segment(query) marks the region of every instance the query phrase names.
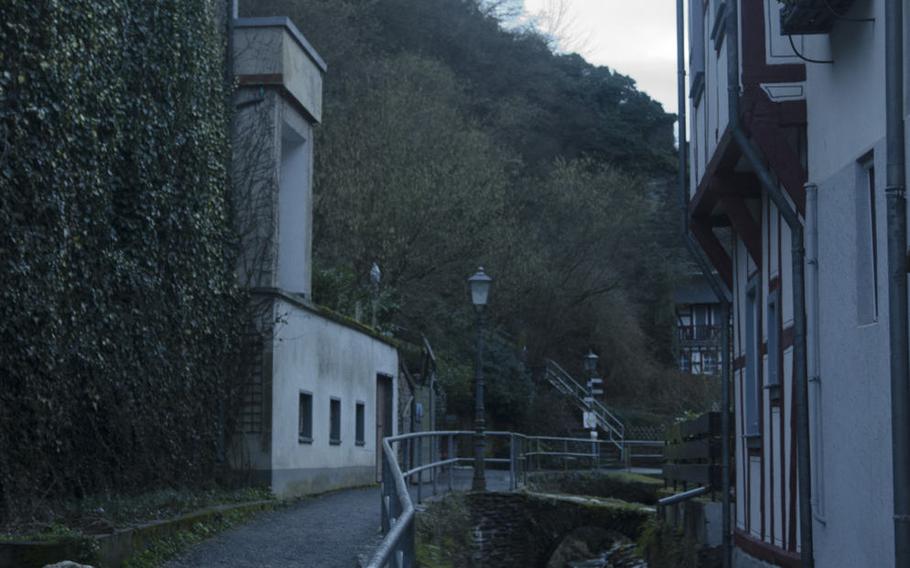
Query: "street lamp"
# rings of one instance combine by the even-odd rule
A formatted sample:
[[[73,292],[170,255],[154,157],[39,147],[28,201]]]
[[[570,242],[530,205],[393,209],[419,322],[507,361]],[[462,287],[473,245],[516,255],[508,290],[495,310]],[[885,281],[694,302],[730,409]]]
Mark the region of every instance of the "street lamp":
[[[379,301],[379,294],[382,272],[378,263],[374,261],[370,270],[371,290],[371,300],[372,306],[371,325],[375,330],[378,322],[377,317]]]
[[[589,351],[584,357],[584,367],[586,371],[588,371],[590,377],[596,370],[597,366],[597,362],[599,358],[593,351],[589,349]]]
[[[486,487],[485,478],[485,464],[484,460],[485,448],[485,438],[483,356],[483,319],[484,309],[487,303],[492,280],[484,271],[482,266],[477,272],[468,279],[471,292],[471,297],[477,316],[476,356],[475,367],[475,424],[474,447],[474,471],[472,483],[472,491],[485,491]]]

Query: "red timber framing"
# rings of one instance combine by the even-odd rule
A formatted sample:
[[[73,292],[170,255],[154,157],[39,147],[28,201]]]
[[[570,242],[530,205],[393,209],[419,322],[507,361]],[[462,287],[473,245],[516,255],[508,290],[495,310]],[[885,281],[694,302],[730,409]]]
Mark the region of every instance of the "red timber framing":
[[[766,59],[766,29],[764,0],[742,0],[740,9],[742,28],[741,44],[743,93],[740,105],[742,124],[763,153],[771,168],[802,214],[805,207],[804,185],[807,179],[807,173],[799,158],[798,148],[792,148],[785,131],[794,127],[801,127],[807,123],[806,101],[772,102],[760,85],[770,83],[791,83],[806,81],[805,64],[768,65]]]
[[[740,9],[741,19],[742,86],[740,123],[758,147],[771,169],[802,214],[805,207],[804,185],[808,174],[800,159],[799,148],[793,147],[794,133],[806,125],[807,115],[805,101],[772,102],[763,88],[762,84],[803,82],[806,78],[805,64],[768,64],[766,59],[765,2],[761,0],[742,0]],[[742,153],[733,141],[730,130],[725,128],[690,204],[690,215],[693,234],[705,250],[714,267],[729,285],[732,281],[732,264],[728,268],[729,256],[713,235],[710,219],[719,213],[727,217],[734,230],[743,241],[755,264],[761,267],[760,240],[760,224],[753,219],[744,200],[760,196],[760,185],[753,174],[734,171]]]
[[[733,265],[732,260],[712,229],[708,220],[698,218],[692,220],[690,227],[693,234],[698,241],[710,261],[728,288],[732,287],[733,277]]]
[[[764,374],[764,355],[776,357],[782,386],[786,373],[791,377],[789,388],[771,400],[765,387],[758,390],[760,442],[740,443],[736,457],[742,468],[742,518],[734,536],[735,545],[751,556],[778,566],[795,567],[800,565],[797,549],[798,539],[796,454],[793,367],[796,363],[791,359],[789,373],[784,372],[784,352],[793,347],[793,328],[779,317],[779,353],[769,354],[767,343],[759,334],[757,372],[762,386]],[[716,237],[714,227],[728,224],[744,247],[731,254],[746,254],[761,273],[757,328],[762,329],[767,316],[769,293],[789,294],[790,282],[783,281],[782,220],[774,208],[769,206],[755,175],[742,168],[742,154],[728,129],[722,132],[691,201],[689,212],[691,230],[718,272],[737,294],[746,289],[743,280],[752,277],[734,264],[731,256]],[[805,101],[773,102],[763,87],[772,84],[800,83],[806,80],[805,64],[768,64],[766,44],[767,3],[763,0],[740,0],[742,83],[740,124],[759,150],[766,164],[800,213],[804,213],[806,170],[801,154],[807,117]],[[743,337],[737,333],[734,368],[737,385],[739,431],[745,432],[744,403],[746,361]],[[739,302],[734,302],[737,322],[745,317]],[[752,476],[751,464],[756,459],[762,462]]]
[[[757,266],[761,266],[761,228],[759,223],[755,221],[743,198],[729,196],[721,197],[720,204],[723,211],[730,220],[735,231],[743,242],[751,258]]]
[[[734,533],[734,542],[736,546],[751,556],[774,565],[786,568],[799,568],[801,564],[799,556],[794,553],[781,550],[753,537],[753,536],[738,529]]]

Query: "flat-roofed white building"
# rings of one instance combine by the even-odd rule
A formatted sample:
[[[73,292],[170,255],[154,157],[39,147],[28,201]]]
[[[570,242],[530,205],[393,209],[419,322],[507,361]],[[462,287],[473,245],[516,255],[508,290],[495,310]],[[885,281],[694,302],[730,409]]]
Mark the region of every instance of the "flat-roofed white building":
[[[318,306],[312,299],[313,130],[322,118],[322,83],[326,65],[288,18],[234,19],[233,62],[236,80],[232,178],[236,209],[236,229],[242,245],[237,268],[240,284],[250,291],[252,306],[250,369],[240,416],[240,432],[231,448],[232,463],[285,497],[373,483],[378,479],[382,437],[397,433],[399,356],[395,342],[354,321]]]

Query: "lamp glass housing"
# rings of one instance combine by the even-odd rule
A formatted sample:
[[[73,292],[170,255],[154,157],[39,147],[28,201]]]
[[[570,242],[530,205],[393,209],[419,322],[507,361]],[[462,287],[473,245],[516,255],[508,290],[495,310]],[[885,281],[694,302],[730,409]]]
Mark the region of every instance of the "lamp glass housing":
[[[584,367],[587,372],[592,373],[596,370],[597,366],[597,362],[599,358],[592,350],[589,350],[588,354],[585,355],[584,360]]]
[[[485,273],[483,267],[480,267],[477,272],[468,279],[471,292],[472,302],[475,306],[482,307],[487,305],[491,284],[493,279]]]

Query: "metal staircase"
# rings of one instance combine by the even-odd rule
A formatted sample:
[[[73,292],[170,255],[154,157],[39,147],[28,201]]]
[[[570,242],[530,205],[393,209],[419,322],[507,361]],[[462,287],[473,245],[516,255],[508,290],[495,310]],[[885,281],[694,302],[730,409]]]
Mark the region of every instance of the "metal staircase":
[[[577,407],[584,411],[589,409],[587,400],[588,396],[588,389],[579,383],[555,361],[547,359],[544,376],[549,383],[561,393],[569,397]],[[625,437],[625,427],[622,421],[611,412],[603,403],[596,399],[591,399],[590,409],[595,415],[598,428],[607,436],[607,440],[615,445],[621,454],[623,450],[623,444]]]

